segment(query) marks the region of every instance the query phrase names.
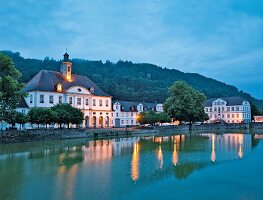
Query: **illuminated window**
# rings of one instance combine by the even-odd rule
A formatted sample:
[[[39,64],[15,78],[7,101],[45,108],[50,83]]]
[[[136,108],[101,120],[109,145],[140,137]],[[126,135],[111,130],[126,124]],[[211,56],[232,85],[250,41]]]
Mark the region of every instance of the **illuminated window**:
[[[54,96],[53,95],[49,95],[49,103],[52,104],[54,103]]]
[[[59,84],[57,86],[57,92],[62,92],[62,86],[63,85]]]
[[[42,93],[40,96],[40,101],[38,102],[43,103],[44,103],[44,95]]]

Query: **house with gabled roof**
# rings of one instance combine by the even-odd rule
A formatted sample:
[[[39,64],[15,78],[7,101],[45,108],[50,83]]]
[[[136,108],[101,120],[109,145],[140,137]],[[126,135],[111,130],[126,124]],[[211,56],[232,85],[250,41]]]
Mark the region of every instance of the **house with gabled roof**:
[[[251,107],[249,102],[245,99],[241,97],[235,96],[233,97],[228,97],[212,98],[207,100],[204,104],[205,113],[207,113],[209,117],[208,123],[218,122],[223,121],[227,123],[247,123],[251,122]]]
[[[137,121],[138,114],[141,112],[152,111],[158,112],[162,112],[163,108],[162,104],[158,103],[144,102],[122,101],[115,101],[114,100],[112,110],[113,108],[113,123],[114,127],[122,127],[140,125]]]
[[[28,106],[29,109],[36,107],[49,108],[57,104],[62,103],[68,103],[73,106],[81,110],[84,114],[85,121],[83,123],[84,127],[100,128],[105,127],[111,127],[113,119],[112,110],[112,96],[105,92],[100,88],[92,81],[88,77],[72,73],[72,62],[70,61],[68,53],[64,53],[64,59],[61,61],[60,72],[46,70],[42,70],[31,79],[26,85],[23,89],[29,95],[23,99],[24,104]],[[18,109],[22,109],[19,106]]]

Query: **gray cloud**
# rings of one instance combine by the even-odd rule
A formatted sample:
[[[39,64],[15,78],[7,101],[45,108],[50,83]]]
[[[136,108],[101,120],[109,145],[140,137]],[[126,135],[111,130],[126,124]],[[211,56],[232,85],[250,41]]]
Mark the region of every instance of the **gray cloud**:
[[[263,84],[262,74],[263,32],[263,3],[259,0],[248,3],[244,0],[225,0],[213,1],[203,0],[199,1],[193,0],[184,1],[136,0],[129,0],[125,1],[117,0],[106,1],[102,0],[70,0],[42,1],[28,0],[18,1],[4,1],[4,9],[0,9],[0,49],[9,49],[21,52],[23,56],[42,58],[47,55],[58,59],[67,47],[72,56],[81,58],[109,60],[116,61],[120,59],[138,62],[147,62],[170,68],[176,68],[186,72],[196,72],[235,85],[240,89],[250,92],[256,97],[263,98],[263,90],[258,86]]]

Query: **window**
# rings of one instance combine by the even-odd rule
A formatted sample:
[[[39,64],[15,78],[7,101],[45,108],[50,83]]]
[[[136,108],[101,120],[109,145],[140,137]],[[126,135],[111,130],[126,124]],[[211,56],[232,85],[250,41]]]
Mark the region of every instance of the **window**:
[[[92,86],[90,89],[91,94],[92,93],[94,93],[94,88]]]
[[[96,106],[96,99],[93,99],[93,106]]]
[[[133,113],[131,113],[131,116],[133,116]]]
[[[127,126],[129,123],[127,119],[126,122]]]
[[[231,107],[231,111],[234,111],[234,107]]]
[[[63,85],[59,84],[57,86],[57,92],[62,92],[62,86]]]
[[[216,113],[214,116],[215,120],[217,117]]]
[[[129,113],[127,111],[126,116],[127,117],[129,117]]]
[[[227,114],[227,118],[230,118],[230,114]]]
[[[121,116],[124,117],[124,113],[123,112]]]
[[[131,122],[132,125],[134,123],[132,119]]]
[[[212,108],[210,108],[210,112],[212,112]]]
[[[34,95],[30,94],[30,103],[33,103],[33,96]]]
[[[54,96],[53,95],[49,95],[49,103],[52,104],[54,103]]]
[[[44,95],[42,93],[40,96],[40,103],[44,103]]]
[[[116,109],[116,110],[120,108],[119,107],[117,104]]]
[[[234,118],[234,114],[232,114],[232,118]]]
[[[100,98],[99,102],[99,106],[102,106],[102,100]]]
[[[227,107],[227,111],[230,111],[230,107]]]
[[[81,92],[81,88],[78,88],[78,92]]]
[[[214,109],[215,113],[217,111],[217,107],[215,107]]]
[[[239,118],[239,114],[237,114],[237,118]]]
[[[204,109],[207,111],[205,112],[208,112],[208,108]]]
[[[116,113],[116,117],[118,117],[118,113]]]
[[[222,107],[222,111],[224,111],[224,107]]]
[[[109,100],[106,100],[106,104],[105,102],[107,108],[109,105]]]
[[[71,106],[73,102],[73,98],[71,97],[69,97],[69,103]]]
[[[236,106],[236,111],[239,111],[239,106]]]
[[[121,124],[124,124],[124,120],[121,120]]]
[[[225,117],[223,113],[222,116],[223,119]]]
[[[63,103],[62,102],[62,96],[59,96],[59,104]]]
[[[87,107],[89,104],[89,99],[85,99],[85,103]]]
[[[77,98],[77,105],[81,105],[81,98]]]

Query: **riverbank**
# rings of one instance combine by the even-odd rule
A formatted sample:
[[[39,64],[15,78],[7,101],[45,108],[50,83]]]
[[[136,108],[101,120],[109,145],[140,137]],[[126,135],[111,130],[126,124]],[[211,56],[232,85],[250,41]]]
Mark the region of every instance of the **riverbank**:
[[[7,131],[0,133],[0,143],[18,143],[38,141],[60,140],[69,139],[85,138],[88,139],[107,139],[119,137],[127,137],[163,135],[171,134],[206,133],[241,133],[263,133],[263,123],[252,123],[250,124],[207,124],[196,126],[194,125],[190,126],[186,125],[182,126],[159,126],[145,129],[125,128],[103,129],[51,129],[29,130],[22,131],[12,130]]]

